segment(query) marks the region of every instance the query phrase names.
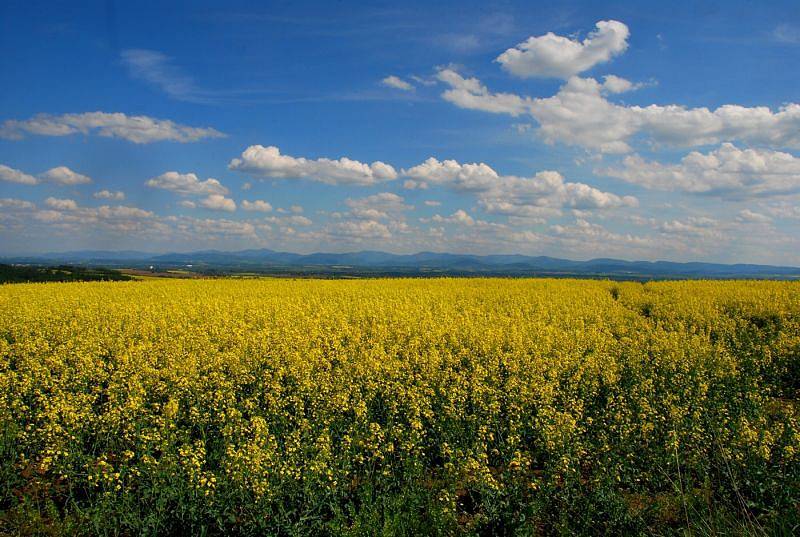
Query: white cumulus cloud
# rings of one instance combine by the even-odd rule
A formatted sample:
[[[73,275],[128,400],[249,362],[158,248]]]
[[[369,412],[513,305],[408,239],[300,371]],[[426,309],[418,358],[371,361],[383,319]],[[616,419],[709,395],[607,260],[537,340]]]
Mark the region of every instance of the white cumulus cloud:
[[[459,225],[471,226],[475,225],[475,220],[467,212],[462,209],[459,209],[449,216],[445,217],[438,214],[434,215],[430,220],[434,222],[439,223],[460,224]]]
[[[181,174],[175,171],[171,171],[145,181],[146,186],[171,191],[181,195],[221,195],[228,194],[228,189],[221,184],[217,179],[209,178],[204,181],[199,180],[196,174],[192,173]]]
[[[112,191],[105,189],[94,193],[93,196],[96,199],[105,199],[110,200],[121,201],[125,199],[125,194],[121,191]]]
[[[273,208],[271,204],[265,201],[261,200],[256,200],[252,201],[246,200],[242,200],[241,205],[242,209],[246,211],[266,212],[270,212]]]
[[[386,224],[373,220],[355,220],[353,221],[346,221],[334,224],[330,227],[330,231],[334,236],[347,238],[355,242],[360,242],[367,239],[390,239],[392,234],[389,228]]]
[[[53,209],[67,211],[74,211],[78,209],[78,205],[74,200],[70,199],[61,199],[52,197],[48,197],[45,201],[45,205]]]
[[[695,146],[737,141],[775,147],[800,148],[800,104],[792,103],[783,106],[774,111],[767,107],[748,107],[732,104],[724,105],[712,110],[704,107],[692,108],[676,105],[626,106],[609,101],[606,94],[632,89],[620,79],[608,79],[602,84],[591,78],[571,77],[552,97],[534,98],[507,93],[493,93],[476,78],[467,79],[451,69],[442,69],[437,76],[451,88],[442,93],[442,98],[462,108],[514,116],[529,115],[539,123],[538,133],[547,142],[579,146],[607,153],[625,153],[631,150],[628,142],[634,135],[641,134],[655,142],[678,146]]]
[[[210,210],[232,212],[236,210],[236,205],[235,201],[220,194],[212,194],[207,197],[199,201],[199,205]]]
[[[35,204],[27,201],[13,198],[0,198],[0,208],[10,210],[30,210],[35,209]]]
[[[556,214],[562,208],[582,209],[586,210],[636,206],[638,202],[633,196],[621,196],[599,190],[583,183],[566,182],[561,174],[555,171],[540,171],[532,177],[502,176],[485,163],[461,164],[454,160],[440,161],[431,157],[421,164],[403,171],[403,175],[410,178],[406,183],[407,189],[439,185],[458,191],[477,192],[479,204],[488,212],[523,217],[538,217]]]
[[[14,183],[32,185],[38,184],[39,180],[35,177],[18,170],[5,165],[0,164],[0,180]]]
[[[418,188],[427,188],[432,185],[446,185],[458,191],[477,191],[486,190],[498,182],[499,176],[495,170],[483,163],[473,163],[461,164],[454,160],[448,160],[440,161],[435,158],[431,157],[422,163],[402,172],[404,176],[409,178],[404,184],[405,188],[411,189]]]
[[[383,192],[361,198],[348,198],[344,203],[349,207],[349,211],[345,213],[334,213],[334,216],[371,220],[391,220],[396,222],[402,221],[404,212],[412,210],[415,207],[404,204],[404,198],[396,194],[388,192]]]
[[[717,149],[704,154],[696,151],[691,152],[674,165],[645,160],[636,154],[625,158],[620,166],[597,170],[596,172],[647,188],[661,190],[673,190],[733,197],[742,196],[762,196],[786,194],[800,191],[800,159],[788,153],[763,149],[740,149],[731,143],[724,143]]]
[[[451,87],[442,93],[443,98],[461,108],[483,111],[493,113],[507,114],[516,117],[523,114],[530,114],[531,108],[534,103],[533,99],[509,93],[493,93],[476,78],[465,78],[453,69],[446,68],[438,71],[437,76],[438,80]]]
[[[625,51],[628,46],[627,40],[630,34],[628,27],[622,22],[611,20],[596,22],[596,30],[592,32],[582,41],[550,33],[536,37],[532,37],[501,54],[496,60],[506,70],[512,74],[523,78],[538,77],[567,78],[587,70],[598,64],[609,61],[612,57]]]
[[[39,175],[39,177],[45,181],[62,185],[74,185],[91,183],[93,181],[90,177],[77,173],[65,166],[60,166],[51,169]]]
[[[344,157],[334,160],[326,158],[312,159],[283,155],[277,147],[254,145],[247,148],[240,157],[232,160],[229,165],[230,169],[250,174],[257,177],[283,179],[291,178],[312,180],[328,184],[340,184],[371,185],[395,179],[398,175],[392,166],[379,161],[368,164]]]

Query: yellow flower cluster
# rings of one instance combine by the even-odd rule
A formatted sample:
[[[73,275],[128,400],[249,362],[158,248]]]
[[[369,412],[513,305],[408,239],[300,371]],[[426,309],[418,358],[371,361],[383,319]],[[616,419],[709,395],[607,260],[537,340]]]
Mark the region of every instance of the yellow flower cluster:
[[[505,279],[347,280],[201,280],[9,285],[0,289],[0,501],[0,530],[19,531],[30,520],[66,531],[79,527],[98,533],[384,534],[543,533],[574,531],[633,533],[680,526],[689,518],[710,516],[722,504],[734,518],[779,524],[800,516],[800,284],[787,282],[668,282],[640,284],[602,281]]]

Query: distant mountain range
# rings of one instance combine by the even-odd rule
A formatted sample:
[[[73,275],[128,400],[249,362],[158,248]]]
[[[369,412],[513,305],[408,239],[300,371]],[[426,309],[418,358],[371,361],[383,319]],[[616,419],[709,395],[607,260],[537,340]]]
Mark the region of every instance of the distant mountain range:
[[[42,264],[69,264],[118,268],[152,268],[160,270],[181,269],[207,273],[221,273],[250,272],[268,274],[327,275],[472,275],[605,277],[623,279],[700,278],[751,278],[800,279],[800,268],[794,267],[749,264],[683,263],[663,261],[630,261],[602,258],[585,261],[578,261],[542,256],[508,255],[474,255],[428,252],[412,254],[395,254],[378,251],[364,251],[344,253],[323,253],[301,254],[263,249],[250,249],[238,251],[205,250],[186,253],[156,254],[138,251],[101,251],[89,250],[0,258],[7,263]]]

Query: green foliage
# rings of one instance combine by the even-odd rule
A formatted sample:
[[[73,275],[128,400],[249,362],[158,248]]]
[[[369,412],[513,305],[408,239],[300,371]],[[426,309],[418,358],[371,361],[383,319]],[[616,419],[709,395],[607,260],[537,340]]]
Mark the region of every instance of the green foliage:
[[[41,266],[14,265],[0,264],[0,283],[53,282],[86,281],[130,281],[131,277],[118,271],[109,269],[77,267],[68,265],[39,267]]]

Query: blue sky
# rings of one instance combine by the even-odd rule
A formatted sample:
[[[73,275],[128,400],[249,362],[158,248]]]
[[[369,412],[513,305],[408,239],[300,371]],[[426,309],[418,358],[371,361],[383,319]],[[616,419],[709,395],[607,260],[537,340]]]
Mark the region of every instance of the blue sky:
[[[516,2],[402,3],[325,2],[217,3],[11,2],[0,4],[0,205],[0,255],[92,248],[175,251],[264,247],[302,252],[377,249],[397,252],[436,251],[553,255],[582,259],[596,257],[800,264],[800,103],[800,6],[797,2],[555,3]]]

